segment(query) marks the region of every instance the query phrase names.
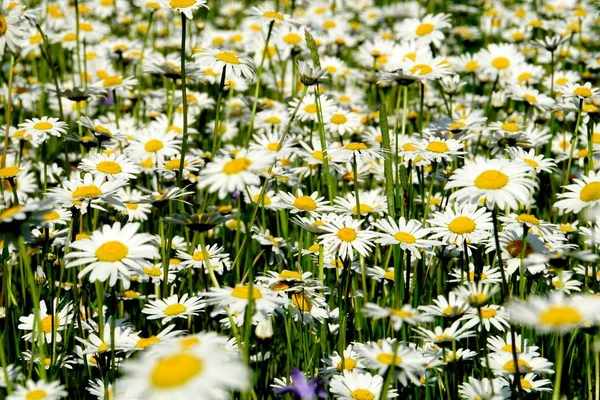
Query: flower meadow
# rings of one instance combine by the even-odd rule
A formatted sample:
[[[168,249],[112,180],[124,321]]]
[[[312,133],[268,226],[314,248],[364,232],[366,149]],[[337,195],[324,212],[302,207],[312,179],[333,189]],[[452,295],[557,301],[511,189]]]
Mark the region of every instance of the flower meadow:
[[[0,398],[12,400],[99,399],[155,400],[202,399],[388,399],[451,400],[600,399],[600,83],[600,16],[597,3],[589,0],[471,1],[303,0],[87,0],[28,2],[0,0]]]

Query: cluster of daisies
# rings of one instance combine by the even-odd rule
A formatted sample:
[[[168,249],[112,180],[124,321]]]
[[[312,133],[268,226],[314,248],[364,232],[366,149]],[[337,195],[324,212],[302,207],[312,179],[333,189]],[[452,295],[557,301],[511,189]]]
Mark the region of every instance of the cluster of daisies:
[[[78,398],[117,399],[319,399],[459,398],[471,400],[598,398],[600,391],[600,259],[600,47],[598,5],[591,1],[549,0],[529,2],[438,2],[368,0],[346,1],[96,0],[43,2],[32,8],[19,1],[3,0],[0,6],[0,278],[0,397],[15,400]]]

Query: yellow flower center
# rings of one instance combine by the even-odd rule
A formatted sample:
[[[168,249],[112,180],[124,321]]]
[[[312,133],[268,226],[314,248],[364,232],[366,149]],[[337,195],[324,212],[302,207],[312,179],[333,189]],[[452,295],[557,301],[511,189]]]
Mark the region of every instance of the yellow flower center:
[[[535,225],[539,225],[541,220],[537,219],[534,215],[524,213],[516,217],[516,220],[522,223],[527,223]]]
[[[143,272],[147,275],[155,277],[159,277],[162,276],[162,271],[156,265],[152,265],[150,268],[146,267],[143,268]]]
[[[123,82],[123,80],[118,76],[110,76],[103,79],[103,86],[106,87],[116,86],[122,84]]]
[[[178,170],[180,166],[181,162],[181,160],[179,159],[172,159],[174,160],[170,160],[165,163],[165,168],[172,171],[174,170]],[[184,161],[184,167],[188,165],[188,163]]]
[[[590,202],[600,200],[600,182],[591,182],[587,184],[581,189],[580,194],[580,200],[586,202]]]
[[[312,153],[312,157],[318,160],[323,161],[323,152],[321,150],[317,150],[313,152]]]
[[[350,358],[345,358],[344,361],[344,370],[351,371],[356,367],[357,363],[356,361]],[[337,369],[340,373],[342,370],[342,364],[340,361],[337,365]]]
[[[366,389],[357,389],[350,392],[350,397],[351,399],[362,400],[374,400],[375,396],[370,390]]]
[[[537,98],[534,96],[530,94],[525,94],[522,96],[524,100],[531,104],[536,104],[537,102]]]
[[[393,281],[395,280],[395,274],[394,270],[389,270],[387,271],[386,271],[383,277],[385,279],[387,279]]]
[[[393,237],[397,240],[402,243],[405,243],[412,244],[416,242],[416,238],[412,234],[405,232],[399,232],[393,235]]]
[[[518,365],[519,373],[521,374],[528,373],[531,369],[531,367],[526,361],[522,360],[518,360],[517,365]],[[517,369],[516,370],[515,364],[513,360],[511,360],[504,364],[503,369],[509,373],[514,374],[515,374]]]
[[[102,195],[102,191],[96,186],[94,185],[91,185],[87,186],[80,186],[75,189],[72,194],[72,198],[76,199],[77,198],[89,198],[87,199],[97,198]]]
[[[265,205],[269,205],[271,204],[271,200],[269,196],[266,194],[264,194],[263,199],[264,206]],[[260,197],[260,194],[257,194],[252,197],[252,198],[254,202],[258,202]]]
[[[204,256],[202,252],[203,251],[196,251],[195,253],[194,251],[192,258],[196,261],[204,261]],[[208,255],[210,259],[210,254],[208,254]]]
[[[512,352],[512,344],[505,344],[501,349],[502,351],[507,352]],[[515,346],[516,353],[520,353],[520,348],[517,346]]]
[[[291,297],[291,301],[292,305],[298,309],[303,312],[310,312],[312,308],[311,302],[310,301],[307,297],[300,293],[294,293]]]
[[[306,106],[305,105],[304,110],[305,112],[313,114],[317,112],[317,106],[314,104],[310,104]]]
[[[317,206],[317,205],[314,199],[313,199],[309,196],[301,196],[296,198],[293,204],[294,207],[300,210],[307,211],[312,211],[316,210]]]
[[[301,274],[298,272],[297,271],[283,270],[279,275],[279,279],[284,279],[288,280],[291,279],[295,279],[302,280],[303,279]]]
[[[476,224],[471,218],[463,216],[459,216],[449,223],[448,228],[452,233],[459,234],[461,235],[473,232],[476,228]]]
[[[118,163],[110,161],[101,161],[97,166],[97,170],[106,174],[108,174],[112,175],[120,173],[122,170],[121,166]]]
[[[532,73],[528,72],[522,72],[517,78],[518,80],[522,82],[522,81],[526,81],[532,78]]]
[[[130,210],[135,210],[139,208],[139,205],[134,203],[129,203],[125,204],[125,207]]]
[[[503,70],[509,68],[510,64],[510,60],[508,58],[504,57],[497,57],[492,60],[492,66],[497,69],[499,70]]]
[[[230,296],[238,298],[248,300],[251,298],[255,300],[262,298],[262,294],[258,288],[254,287],[252,289],[252,293],[250,293],[250,289],[248,285],[237,285],[232,291]]]
[[[161,389],[170,389],[183,386],[202,372],[204,368],[204,361],[192,354],[181,353],[175,355],[166,357],[158,361],[151,374],[151,382],[154,387]]]
[[[153,345],[162,342],[160,341],[162,340],[155,336],[152,336],[148,338],[143,338],[139,339],[135,345],[136,349],[137,348],[143,349]]]
[[[430,74],[433,70],[429,65],[425,64],[418,64],[413,67],[411,71],[412,74],[425,75]]]
[[[433,24],[427,23],[421,23],[417,28],[415,32],[418,36],[424,36],[428,35],[432,33],[435,27]]]
[[[127,290],[123,292],[122,297],[129,299],[135,299],[139,298],[139,294],[136,292],[132,290]]]
[[[250,167],[252,163],[249,159],[242,157],[231,160],[226,163],[223,168],[223,172],[228,175],[233,175],[238,174],[246,170]]]
[[[426,148],[426,150],[437,153],[444,153],[450,150],[449,149],[449,148],[445,142],[439,141],[431,141]]]
[[[519,127],[516,123],[506,122],[501,125],[501,129],[505,131],[512,132],[517,132],[519,131]]]
[[[26,400],[41,400],[46,399],[47,395],[46,391],[42,389],[37,389],[27,392],[27,393],[25,397]]]
[[[442,334],[435,336],[433,339],[434,341],[439,342],[452,341],[452,336],[451,336],[447,334]]]
[[[574,94],[581,97],[590,97],[592,94],[591,90],[589,88],[583,87],[578,87],[573,91],[573,95]]]
[[[373,211],[373,209],[370,205],[364,204],[360,204],[360,214],[365,214],[369,213]],[[352,209],[353,214],[357,214],[357,208],[355,205]]]
[[[507,185],[509,181],[508,176],[500,171],[494,170],[489,170],[482,173],[475,179],[474,183],[477,188],[484,190],[497,190],[501,189]]]
[[[390,353],[381,353],[376,356],[377,361],[383,364],[387,365],[391,365],[393,364],[398,365],[402,363],[402,358],[398,355],[397,354],[394,358],[394,354]]]
[[[539,163],[532,159],[527,158],[523,160],[523,161],[529,165],[534,168],[537,168],[539,165]]]
[[[241,63],[237,56],[234,53],[230,52],[220,52],[215,55],[216,59],[223,62],[227,64],[239,65]]]
[[[196,1],[194,0],[170,0],[169,5],[172,8],[187,8],[192,6],[195,5]]]
[[[177,303],[167,306],[164,311],[164,314],[168,316],[174,316],[179,315],[185,312],[188,309],[183,304]]]
[[[398,309],[391,308],[393,309],[390,309],[390,313],[394,316],[400,318],[410,318],[414,316],[415,315],[411,312]]]
[[[266,11],[263,13],[263,17],[266,18],[271,19],[284,20],[284,16],[282,14],[275,11]]]
[[[49,315],[40,320],[40,329],[45,333],[51,333],[53,328],[52,327],[52,317],[53,316]],[[60,319],[56,314],[54,317],[54,329],[57,329],[60,325]]]
[[[0,179],[4,179],[11,178],[15,177],[21,170],[19,167],[15,166],[9,166],[4,168],[0,168]]]
[[[347,144],[343,147],[347,150],[356,151],[362,150],[366,150],[368,149],[367,145],[361,142],[352,142]]]
[[[347,122],[347,118],[345,115],[341,114],[335,114],[330,118],[330,122],[337,125],[341,125],[346,123]]]
[[[145,143],[144,149],[148,152],[152,152],[153,153],[157,152],[162,149],[164,145],[162,141],[158,139],[152,139]]]
[[[129,254],[129,249],[125,245],[118,241],[108,241],[103,244],[97,249],[95,253],[96,257],[99,261],[106,262],[117,262],[122,260]]]
[[[43,121],[42,121],[34,124],[34,129],[39,130],[48,130],[53,128],[53,126],[51,123]]]
[[[57,211],[52,211],[43,215],[43,219],[46,221],[51,221],[60,218],[60,216]]]
[[[342,228],[338,231],[337,235],[339,239],[346,242],[350,242],[354,241],[357,237],[357,233],[356,232],[353,228],[349,228],[345,227],[346,228]]]
[[[465,65],[465,70],[469,72],[471,72],[475,71],[479,69],[479,64],[476,62],[478,61],[470,60],[472,61],[468,61]]]
[[[572,325],[581,323],[583,321],[583,317],[579,311],[575,308],[570,306],[551,306],[539,316],[539,322],[543,324],[551,326],[557,328],[567,325]]]
[[[7,24],[6,20],[4,16],[0,14],[0,36],[3,36],[6,32],[8,27]]]
[[[290,33],[286,35],[285,35],[283,39],[286,43],[291,45],[295,45],[299,44],[302,40],[301,36],[295,33]]]
[[[497,310],[496,310],[492,308],[485,308],[481,309],[481,317],[485,319],[487,319],[495,317],[497,314]]]

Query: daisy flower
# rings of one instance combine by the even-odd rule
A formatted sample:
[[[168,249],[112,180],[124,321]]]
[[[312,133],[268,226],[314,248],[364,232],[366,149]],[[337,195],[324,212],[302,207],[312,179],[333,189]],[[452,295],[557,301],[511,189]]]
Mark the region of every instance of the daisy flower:
[[[13,392],[5,399],[10,400],[28,400],[32,399],[55,400],[67,397],[68,395],[64,385],[57,381],[47,383],[43,379],[36,382],[28,378],[24,385],[17,385],[17,387],[13,388]]]
[[[324,115],[323,118],[325,125],[326,131],[342,136],[347,133],[353,133],[361,127],[360,116],[352,111],[339,107],[330,111],[328,115]]]
[[[336,399],[350,400],[359,399],[381,399],[380,395],[384,384],[384,380],[382,376],[378,375],[372,375],[368,372],[362,373],[358,371],[343,371],[343,375],[335,375],[329,383],[331,393],[334,394]],[[398,396],[395,389],[389,389],[385,398],[386,399],[394,398]]]
[[[334,200],[336,212],[352,215],[360,214],[362,216],[371,214],[380,216],[387,213],[387,199],[377,190],[366,192],[359,192],[360,205],[359,203],[360,210],[357,209],[356,193],[348,193],[343,197],[336,197]]]
[[[567,191],[558,194],[559,201],[554,203],[554,207],[569,212],[579,213],[584,209],[597,211],[600,204],[600,172],[590,171],[587,176],[582,176],[581,179],[574,179],[574,183],[563,187]]]
[[[253,307],[256,312],[260,313],[264,316],[268,316],[272,314],[276,307],[290,303],[288,299],[281,297],[277,292],[254,284],[251,292],[249,285],[237,285],[231,289],[231,287],[211,288],[210,292],[203,293],[203,301],[209,305],[215,305],[218,311],[228,308],[230,313],[236,313],[243,314],[250,299],[253,299]]]
[[[459,385],[458,391],[462,399],[469,400],[477,400],[481,399],[496,400],[504,400],[511,397],[511,393],[510,388],[506,386],[505,382],[497,378],[490,381],[488,378],[483,378],[482,380],[478,380],[472,377],[468,377],[468,382],[464,382]]]
[[[208,271],[208,264],[210,268],[219,274],[223,274],[224,270],[229,270],[231,266],[228,253],[225,253],[223,247],[214,244],[206,247],[206,253],[209,258],[208,262],[205,260],[201,245],[198,245],[191,255],[183,251],[177,251],[177,257],[182,260],[181,264],[182,268],[202,268],[206,274]]]
[[[519,51],[515,45],[503,43],[504,44],[491,44],[477,55],[484,70],[495,76],[501,75],[506,76],[510,69],[525,62],[525,56]]]
[[[496,305],[490,305],[479,308],[481,310],[473,309],[469,310],[460,320],[466,321],[464,325],[465,329],[476,327],[480,331],[482,323],[485,330],[489,332],[492,326],[500,331],[504,331],[509,325],[508,318],[503,307]]]
[[[88,206],[97,209],[106,211],[97,204],[105,202],[114,203],[114,198],[117,191],[126,184],[126,181],[115,179],[107,182],[103,176],[94,176],[90,173],[86,173],[82,179],[78,174],[74,174],[70,179],[63,182],[63,187],[53,188],[49,190],[49,197],[53,200],[61,203],[64,208],[68,208],[75,206],[80,209],[82,214],[86,214]]]
[[[139,168],[134,164],[124,155],[118,155],[115,153],[108,155],[104,153],[100,153],[82,159],[78,168],[95,176],[101,176],[111,180],[115,179],[128,181],[126,180],[134,179],[139,172]]]
[[[447,281],[450,282],[459,282],[465,284],[469,282],[475,282],[476,276],[482,283],[501,283],[501,277],[499,268],[487,266],[483,266],[482,271],[478,277],[475,271],[475,266],[473,263],[469,263],[469,271],[467,272],[461,267],[454,268],[449,274],[455,278]]]
[[[248,79],[252,79],[254,76],[254,67],[251,61],[239,56],[234,52],[212,48],[208,48],[193,54],[193,56],[195,61],[201,69],[209,69],[220,74],[225,73],[225,75],[228,69],[234,76]]]
[[[408,18],[403,21],[399,24],[399,29],[397,33],[405,40],[415,40],[418,45],[423,46],[427,46],[431,43],[437,47],[441,44],[445,37],[443,30],[451,27],[451,24],[447,21],[451,18],[449,14],[427,14],[422,19]]]
[[[378,343],[373,342],[369,342],[365,344],[357,344],[355,347],[360,359],[368,369],[378,369],[378,374],[383,375],[391,365],[394,365],[397,376],[402,385],[407,386],[409,380],[416,385],[420,386],[420,382],[419,377],[425,373],[426,358],[419,352],[404,344],[397,344],[393,341],[385,340]]]
[[[157,248],[153,245],[154,237],[146,233],[137,233],[140,223],[130,223],[121,227],[120,222],[115,222],[112,227],[108,225],[104,225],[101,230],[94,231],[90,237],[81,239],[71,243],[71,247],[80,251],[73,251],[64,256],[68,259],[67,268],[85,265],[87,266],[77,274],[80,279],[89,274],[89,282],[109,280],[109,285],[114,286],[119,278],[123,280],[123,284],[128,288],[132,270],[141,273],[143,264],[148,260],[152,260],[160,257]]]
[[[177,318],[187,319],[188,317],[198,315],[198,311],[202,310],[206,306],[201,301],[199,297],[192,296],[188,298],[188,294],[186,292],[181,298],[176,294],[165,299],[152,300],[142,309],[142,313],[148,314],[147,319],[151,320],[156,319],[162,319],[161,322],[164,325],[174,319]]]
[[[576,83],[568,83],[555,89],[557,92],[561,93],[564,98],[576,98],[581,100],[589,98],[597,95],[600,93],[600,89],[592,87],[592,83],[588,82],[583,85]]]
[[[430,316],[420,315],[418,311],[412,308],[412,306],[407,304],[402,306],[400,309],[392,308],[385,308],[373,303],[366,303],[363,309],[363,312],[366,317],[370,317],[374,319],[390,318],[392,325],[396,331],[400,329],[404,323],[415,326],[423,322],[427,322],[431,320]]]
[[[530,149],[527,151],[519,147],[512,147],[507,150],[512,161],[516,161],[527,164],[529,166],[534,169],[536,173],[544,172],[551,173],[556,170],[556,163],[551,159],[545,159],[544,155],[540,154],[536,155],[535,149]]]
[[[327,376],[337,374],[343,371],[353,371],[364,372],[365,367],[359,358],[359,354],[354,350],[354,345],[349,344],[343,353],[344,359],[343,363],[340,355],[336,350],[327,358],[320,360],[327,366],[321,369],[320,368],[320,373]]]
[[[250,380],[250,374],[247,368],[238,355],[223,351],[222,347],[216,346],[214,340],[207,340],[193,336],[184,336],[177,340],[154,347],[148,351],[143,352],[140,358],[128,362],[123,365],[123,376],[115,386],[124,389],[124,398],[143,398],[149,400],[158,400],[165,399],[182,400],[197,397],[200,392],[205,400],[219,400],[227,397],[230,390],[247,390]],[[178,346],[180,341],[187,346]]]
[[[121,92],[130,91],[137,85],[138,81],[135,77],[124,77],[121,75],[109,75],[94,83],[92,87],[96,88],[99,90],[107,92],[108,91],[117,91],[117,93]]]
[[[193,19],[193,12],[202,7],[208,8],[206,0],[162,0],[162,3],[166,6],[171,9],[182,13],[189,19]]]
[[[516,374],[518,368],[519,374],[524,375],[530,373],[546,373],[551,374],[555,372],[552,369],[553,364],[544,358],[530,354],[520,353],[517,354],[517,361],[516,366],[514,360],[514,354],[506,352],[500,353],[493,353],[489,355],[489,366],[496,375],[508,376]],[[481,361],[483,365],[487,365],[487,362],[484,357]]]
[[[255,186],[247,186],[244,192],[244,198],[245,202],[250,204],[254,204],[258,203],[258,206],[263,207],[269,210],[277,210],[282,208],[283,206],[281,199],[273,190],[269,190],[265,191],[262,201],[259,203],[262,188]]]
[[[529,172],[530,168],[519,163],[500,159],[484,160],[479,159],[469,163],[464,167],[455,171],[446,185],[446,189],[460,188],[450,195],[450,200],[456,199],[461,202],[467,201],[475,203],[483,200],[488,208],[492,208],[497,205],[501,209],[507,206],[515,209],[519,208],[519,203],[524,204],[529,203],[535,184]]]
[[[470,307],[466,301],[453,292],[449,292],[447,300],[443,295],[439,295],[436,299],[433,300],[434,305],[420,306],[418,309],[426,315],[448,318],[454,318],[462,315],[469,310]]]
[[[420,153],[423,158],[431,161],[440,162],[443,160],[448,161],[452,161],[455,156],[463,155],[467,153],[461,150],[464,148],[464,144],[454,139],[447,139],[432,137],[431,136],[425,144],[425,148]]]
[[[423,327],[416,327],[414,330],[421,339],[427,342],[438,344],[457,341],[466,338],[471,337],[475,335],[473,331],[468,331],[469,327],[464,326],[460,327],[461,321],[457,319],[451,326],[444,329],[440,326],[436,326],[433,331],[427,329]]]
[[[595,316],[598,304],[583,296],[565,297],[561,291],[552,292],[549,298],[534,296],[530,297],[526,303],[522,302],[514,301],[507,306],[507,310],[510,316],[511,321],[529,326],[542,333],[547,333],[556,332],[560,334],[564,334],[580,327],[587,325],[598,319]]]
[[[539,377],[533,373],[528,373],[524,376],[520,377],[520,385],[523,390],[527,393],[538,392],[550,392],[553,390],[549,385],[551,386],[552,382],[548,379],[535,379]],[[510,381],[514,380],[513,375],[509,376]]]
[[[27,21],[24,17],[22,7],[17,3],[5,0],[0,3],[0,57],[3,57],[6,47],[12,52],[15,53],[20,49],[26,45],[26,37],[28,25]]]
[[[457,205],[455,212],[452,207],[448,207],[442,212],[435,212],[428,221],[434,234],[429,238],[434,239],[440,239],[444,242],[462,251],[463,243],[472,244],[477,244],[489,237],[493,228],[491,214],[484,208],[469,204]]]
[[[377,237],[376,242],[385,246],[399,244],[401,249],[409,251],[418,258],[421,259],[420,250],[428,251],[432,246],[437,244],[437,241],[429,240],[424,238],[430,233],[430,229],[424,228],[420,221],[414,220],[407,220],[401,216],[397,223],[393,218],[389,217],[386,219],[379,220],[373,224],[384,232],[375,234]]]
[[[338,254],[341,259],[348,259],[352,260],[354,257],[354,252],[366,257],[371,251],[371,247],[375,246],[372,240],[376,234],[372,231],[359,229],[364,220],[357,220],[349,216],[342,216],[338,218],[328,221],[322,228],[326,233],[319,236],[319,242],[325,246],[327,252],[333,254]]]
[[[487,342],[487,346],[490,351],[497,352],[504,352],[512,354],[513,350],[512,333],[507,333],[504,338],[500,336],[496,336],[488,337]],[[520,335],[516,335],[515,338],[515,349],[514,349],[516,353],[525,353],[533,355],[539,355],[537,346],[533,346],[529,344],[529,340],[525,338]]]
[[[58,120],[60,119],[44,116],[41,119],[37,118],[29,119],[19,125],[19,128],[23,129],[27,135],[31,135],[34,141],[40,143],[46,141],[49,135],[60,137],[67,133],[68,124]]]
[[[323,196],[319,197],[319,192],[315,191],[310,196],[304,195],[303,190],[299,189],[296,195],[285,192],[278,192],[278,195],[284,208],[289,209],[291,214],[296,214],[302,212],[306,212],[311,216],[316,216],[320,213],[329,211],[331,209],[327,204],[327,202]]]
[[[54,313],[48,314],[48,309],[45,302],[42,299],[39,303],[38,315],[39,317],[39,326],[38,326],[33,313],[28,316],[23,316],[19,318],[20,323],[18,329],[32,332],[24,335],[23,338],[28,341],[38,341],[38,335],[42,336],[46,343],[52,343],[54,339],[57,343],[63,341],[60,332],[68,328],[71,323],[73,316],[72,312],[73,306],[71,302],[68,303],[59,310],[57,310],[59,305],[57,300],[53,299],[53,307]],[[38,330],[40,331],[34,331],[34,324]]]
[[[149,160],[151,165],[155,165],[162,161],[167,157],[179,155],[180,149],[181,141],[174,132],[166,132],[156,129],[148,129],[137,133],[134,140],[130,144],[127,150],[133,159],[144,161]]]
[[[201,172],[199,184],[200,188],[207,188],[210,193],[218,192],[219,198],[222,199],[229,193],[236,191],[243,191],[246,186],[260,186],[260,181],[259,174],[269,166],[271,159],[264,157],[258,152],[245,152],[241,151],[236,154],[235,158],[232,158],[228,155],[217,158],[205,166]]]

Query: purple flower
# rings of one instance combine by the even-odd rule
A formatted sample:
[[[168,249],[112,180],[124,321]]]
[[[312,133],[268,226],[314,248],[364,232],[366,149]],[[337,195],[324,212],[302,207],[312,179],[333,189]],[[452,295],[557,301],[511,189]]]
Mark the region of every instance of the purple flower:
[[[296,399],[305,400],[314,400],[317,398],[327,398],[326,390],[318,384],[324,380],[320,377],[316,377],[308,381],[302,371],[294,368],[291,373],[291,384],[283,388],[276,390],[275,394],[295,393]]]
[[[234,201],[238,199],[240,195],[240,192],[237,190],[235,190],[232,194],[231,199]]]

